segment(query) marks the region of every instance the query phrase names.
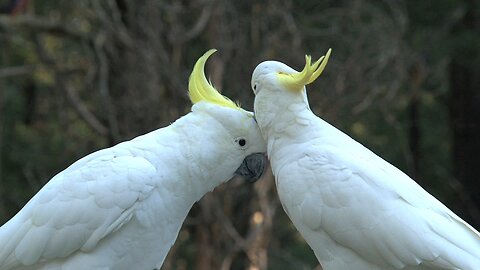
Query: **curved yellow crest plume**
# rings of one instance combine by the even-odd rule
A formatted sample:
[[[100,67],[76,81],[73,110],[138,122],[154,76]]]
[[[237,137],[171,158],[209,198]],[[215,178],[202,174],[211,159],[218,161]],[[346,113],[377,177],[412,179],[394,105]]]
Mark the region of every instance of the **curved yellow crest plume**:
[[[198,59],[194,67],[189,79],[189,87],[188,85],[190,101],[194,104],[201,101],[205,101],[222,106],[231,108],[240,109],[240,107],[228,98],[220,94],[206,78],[204,71],[205,64],[207,60],[212,54],[216,52],[216,49],[211,49]]]
[[[289,74],[290,73],[278,73],[278,77],[279,81],[289,89],[295,91],[299,91],[306,85],[311,83],[317,79],[322,73],[324,69],[328,62],[331,53],[331,49],[329,49],[325,56],[320,57],[314,64],[311,64],[311,56],[307,55],[305,56],[306,62],[305,66],[301,72]]]

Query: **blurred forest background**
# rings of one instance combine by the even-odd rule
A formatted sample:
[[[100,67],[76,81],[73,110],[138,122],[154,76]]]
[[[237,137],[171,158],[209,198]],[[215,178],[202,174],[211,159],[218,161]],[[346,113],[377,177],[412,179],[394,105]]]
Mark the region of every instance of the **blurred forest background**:
[[[0,0],[0,221],[1,225],[10,218],[53,176],[84,155],[169,124],[189,111],[190,104],[186,94],[188,77],[195,61],[211,47],[220,50],[208,61],[207,74],[225,95],[241,102],[244,108],[252,110],[254,96],[250,88],[250,75],[257,63],[269,59],[280,60],[298,69],[303,67],[306,52],[317,59],[331,47],[333,54],[324,74],[308,90],[311,106],[316,113],[410,175],[430,192],[475,227],[480,229],[480,6],[477,0],[382,0],[317,1],[311,0],[222,1],[218,0],[165,1],[159,0],[42,0]],[[272,178],[270,173],[252,186],[233,180],[205,196],[191,211],[162,269],[245,269],[252,270],[275,269],[319,269],[313,254],[287,218],[278,201]]]

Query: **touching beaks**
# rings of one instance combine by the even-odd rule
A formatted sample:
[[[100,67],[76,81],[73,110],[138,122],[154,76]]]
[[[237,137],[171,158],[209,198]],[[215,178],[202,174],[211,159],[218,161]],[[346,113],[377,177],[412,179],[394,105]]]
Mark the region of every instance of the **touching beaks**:
[[[252,183],[256,181],[261,178],[265,171],[267,162],[267,156],[263,153],[253,153],[246,157],[243,161],[239,168],[235,172],[235,174],[241,177],[248,182]]]

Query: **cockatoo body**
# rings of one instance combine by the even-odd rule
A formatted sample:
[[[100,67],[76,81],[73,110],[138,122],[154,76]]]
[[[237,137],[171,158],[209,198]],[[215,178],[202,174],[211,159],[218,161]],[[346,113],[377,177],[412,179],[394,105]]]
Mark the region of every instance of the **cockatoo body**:
[[[192,205],[206,193],[222,183],[232,178],[236,172],[246,177],[257,178],[262,173],[264,164],[261,152],[265,152],[265,145],[251,112],[245,111],[216,91],[207,81],[203,71],[206,60],[215,50],[211,50],[198,60],[190,78],[189,93],[193,104],[192,111],[168,126],[119,144],[113,147],[95,152],[79,160],[52,178],[26,205],[20,212],[0,228],[0,269],[71,270],[141,269],[150,270],[160,267],[170,248],[174,243],[180,228]]]
[[[278,194],[284,209],[296,227],[313,250],[324,270],[392,270],[451,269],[480,270],[480,237],[479,233],[421,187],[408,176],[342,132],[315,115],[309,107],[305,86],[319,77],[327,62],[330,52],[312,65],[307,55],[305,69],[299,72],[280,62],[267,61],[258,65],[252,74],[252,88],[256,95],[254,106],[255,115],[263,136],[267,143],[267,152],[276,182]]]

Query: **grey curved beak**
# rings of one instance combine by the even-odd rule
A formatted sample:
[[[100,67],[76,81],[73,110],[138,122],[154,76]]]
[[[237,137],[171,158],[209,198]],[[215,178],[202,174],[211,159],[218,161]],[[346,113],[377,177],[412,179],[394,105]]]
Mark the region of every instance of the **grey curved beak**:
[[[251,154],[245,158],[239,168],[235,172],[235,174],[240,176],[248,182],[252,183],[258,180],[262,176],[265,171],[267,160],[265,153],[255,153]]]

